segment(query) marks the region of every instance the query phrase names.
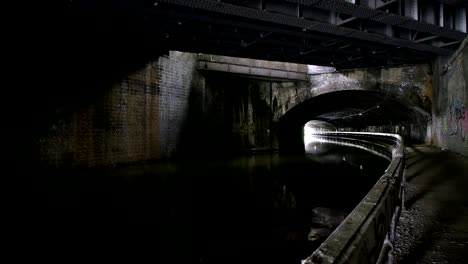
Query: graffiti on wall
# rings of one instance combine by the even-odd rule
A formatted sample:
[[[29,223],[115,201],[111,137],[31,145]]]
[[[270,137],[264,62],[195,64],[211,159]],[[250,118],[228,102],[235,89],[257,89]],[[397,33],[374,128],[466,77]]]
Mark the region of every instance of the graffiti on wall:
[[[468,135],[468,110],[465,105],[464,113],[463,111],[462,128],[464,139],[467,133]],[[466,141],[467,143],[468,141],[468,140]]]
[[[464,142],[468,132],[468,110],[466,104],[464,100],[465,96],[465,86],[463,81],[461,84],[454,87],[452,94],[453,96],[449,97],[448,103],[448,107],[447,116],[443,125],[446,130],[450,136],[459,136]]]
[[[461,102],[457,100],[455,105],[451,106],[450,108],[448,120],[448,125],[449,135],[453,136],[455,135],[459,135],[463,141],[464,139],[465,141],[465,134],[467,133],[468,129],[468,112],[466,108],[465,104],[459,103]]]
[[[449,135],[460,135],[463,140],[465,140],[466,125],[468,117],[466,114],[467,113],[465,104],[458,98],[457,98],[452,105],[448,106],[450,107],[449,112],[449,120],[448,125],[449,131]]]

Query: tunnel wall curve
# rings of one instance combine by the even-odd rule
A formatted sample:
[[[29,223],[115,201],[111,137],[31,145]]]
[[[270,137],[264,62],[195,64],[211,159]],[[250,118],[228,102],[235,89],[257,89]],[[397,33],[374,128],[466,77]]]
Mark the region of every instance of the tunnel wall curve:
[[[403,204],[404,198],[404,145],[402,137],[396,134],[374,133],[334,132],[322,132],[317,134],[322,137],[326,137],[330,140],[346,139],[372,141],[380,145],[384,142],[388,148],[391,161],[389,166],[383,175],[358,205],[312,255],[302,261],[303,264],[322,263],[336,264],[341,263],[385,263],[391,257],[396,228]]]
[[[406,142],[412,142],[414,138],[424,138],[427,134],[427,122],[428,114],[415,111],[413,105],[398,98],[383,92],[376,91],[356,90],[342,90],[323,94],[312,98],[292,108],[279,119],[278,126],[278,144],[280,152],[287,154],[303,154],[304,150],[303,137],[303,132],[304,124],[311,120],[321,120],[332,124],[341,131],[348,131],[347,128],[352,128],[351,131],[362,132],[398,133],[404,137]],[[404,125],[407,129],[398,131],[391,128]],[[354,114],[355,117],[344,119],[339,116]],[[386,128],[379,131],[372,130],[370,126],[377,128]],[[361,116],[357,116],[358,111],[366,112]],[[380,107],[376,109],[376,104]]]

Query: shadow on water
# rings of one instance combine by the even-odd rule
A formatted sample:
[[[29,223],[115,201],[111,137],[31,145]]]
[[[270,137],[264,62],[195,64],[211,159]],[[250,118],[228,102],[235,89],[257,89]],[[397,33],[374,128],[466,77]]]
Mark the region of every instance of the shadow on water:
[[[324,207],[349,213],[372,187],[388,165],[388,161],[361,150],[340,146],[323,146],[321,153],[310,153],[301,157],[286,157],[275,154],[258,155],[228,160],[186,162],[182,163],[166,163],[110,169],[89,169],[61,171],[50,171],[47,178],[49,195],[47,219],[50,239],[57,242],[52,248],[57,252],[67,252],[87,254],[93,251],[119,258],[127,255],[146,258],[163,263],[297,263],[312,253],[325,238],[314,241],[308,240],[313,208]]]

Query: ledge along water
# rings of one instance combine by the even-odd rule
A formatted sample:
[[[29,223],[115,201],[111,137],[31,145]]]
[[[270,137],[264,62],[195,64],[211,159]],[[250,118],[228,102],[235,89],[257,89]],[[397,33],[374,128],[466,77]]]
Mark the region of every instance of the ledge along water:
[[[347,138],[371,146],[372,152],[376,148],[383,150],[382,154],[386,153],[391,160],[390,164],[383,175],[359,204],[320,246],[312,255],[302,261],[302,264],[319,263],[392,263],[392,256],[396,227],[403,206],[405,177],[404,176],[404,147],[403,140],[399,135],[378,133],[329,132],[325,132],[314,135],[324,141],[343,141]]]
[[[326,142],[323,134],[321,139],[308,144],[305,156],[282,156],[278,153],[247,156],[229,159],[187,161],[174,163],[170,162],[112,168],[62,170],[58,169],[47,171],[48,211],[48,235],[57,243],[55,249],[76,250],[83,254],[92,253],[91,248],[98,248],[97,253],[117,258],[126,253],[161,263],[299,263],[303,260],[311,263],[317,254],[328,259],[331,252],[329,233],[337,226],[320,226],[315,220],[330,217],[326,212],[337,212],[345,216],[351,212],[352,217],[344,220],[355,219],[361,211],[356,211],[356,206],[365,203],[370,190],[374,190],[389,165],[392,152],[390,146],[395,142],[391,136],[378,140],[348,135],[344,142],[329,134]],[[328,232],[319,233],[313,239],[309,239],[311,228],[329,228]],[[336,230],[330,237],[337,237]]]

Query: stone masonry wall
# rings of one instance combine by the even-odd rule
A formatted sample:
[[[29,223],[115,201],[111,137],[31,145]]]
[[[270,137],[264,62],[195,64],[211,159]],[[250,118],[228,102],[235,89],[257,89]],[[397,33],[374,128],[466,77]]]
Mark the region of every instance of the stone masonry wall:
[[[284,82],[275,84],[273,92],[274,109],[275,109],[274,117],[275,121],[285,114],[288,110],[301,103],[311,98],[319,95],[337,91],[348,90],[364,90],[385,92],[394,95],[402,100],[406,100],[413,105],[429,113],[431,108],[432,92],[432,78],[429,65],[415,65],[407,66],[345,70],[340,72],[311,75],[309,82]]]
[[[238,87],[236,92],[238,99],[235,100],[233,106],[233,112],[232,133],[234,142],[239,142],[244,149],[266,148],[270,146],[270,106],[269,99],[270,95],[269,86],[269,82],[252,80],[250,81],[246,81],[245,85]]]
[[[270,82],[262,80],[245,78],[233,75],[216,73],[211,75],[206,76],[207,90],[215,96],[213,103],[207,103],[208,106],[217,106],[217,110],[206,111],[213,120],[209,123],[221,123],[218,128],[209,129],[212,131],[222,131],[225,133],[222,145],[236,153],[245,153],[255,149],[270,148],[270,128]],[[211,135],[212,140],[217,138],[216,135]]]

